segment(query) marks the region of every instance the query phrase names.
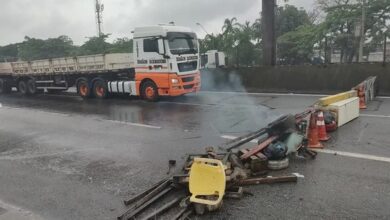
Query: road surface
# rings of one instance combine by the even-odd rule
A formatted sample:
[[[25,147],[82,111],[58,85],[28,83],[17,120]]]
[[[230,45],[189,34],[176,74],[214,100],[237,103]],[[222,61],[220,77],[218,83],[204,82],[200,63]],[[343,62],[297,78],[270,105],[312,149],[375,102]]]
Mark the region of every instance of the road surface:
[[[197,95],[190,95],[173,99],[164,99],[157,103],[148,103],[134,98],[117,98],[106,100],[84,100],[71,94],[55,95],[41,95],[27,98],[17,94],[0,97],[0,220],[24,216],[28,219],[113,219],[125,210],[121,202],[166,176],[169,159],[178,160],[178,164],[184,160],[186,153],[204,153],[204,147],[224,142],[228,136],[237,136],[262,127],[283,114],[300,112],[318,99],[318,95],[222,93],[203,92]],[[248,188],[255,195],[241,200],[227,200],[219,212],[206,215],[203,219],[311,219],[315,218],[330,219],[390,219],[390,205],[390,99],[383,97],[369,104],[369,108],[362,112],[362,116],[334,132],[325,152],[320,154],[316,160],[293,159],[289,169],[282,173],[298,173],[303,176],[296,184],[262,185]]]

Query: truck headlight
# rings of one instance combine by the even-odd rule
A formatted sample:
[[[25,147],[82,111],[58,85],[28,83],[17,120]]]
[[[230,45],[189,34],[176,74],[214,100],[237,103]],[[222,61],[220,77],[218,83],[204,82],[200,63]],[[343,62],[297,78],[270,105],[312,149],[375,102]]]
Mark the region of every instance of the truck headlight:
[[[180,82],[179,81],[178,79],[171,79],[172,84],[176,84]]]

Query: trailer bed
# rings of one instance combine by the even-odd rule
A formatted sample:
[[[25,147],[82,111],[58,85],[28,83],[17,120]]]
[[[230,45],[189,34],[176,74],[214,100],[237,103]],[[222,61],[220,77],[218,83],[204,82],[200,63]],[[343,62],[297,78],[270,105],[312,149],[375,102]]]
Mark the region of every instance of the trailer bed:
[[[115,53],[113,54],[102,54],[83,56],[47,59],[43,60],[29,61],[23,61],[8,63],[0,63],[0,75],[21,76],[31,76],[54,75],[88,74],[88,72],[92,74],[110,72],[118,72],[122,70],[134,68],[133,53]]]

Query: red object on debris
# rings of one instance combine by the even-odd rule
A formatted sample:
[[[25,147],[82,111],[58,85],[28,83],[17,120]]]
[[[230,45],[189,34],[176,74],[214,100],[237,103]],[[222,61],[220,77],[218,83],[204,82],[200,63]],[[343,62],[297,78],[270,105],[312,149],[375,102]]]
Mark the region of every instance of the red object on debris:
[[[324,119],[324,115],[322,111],[319,111],[317,115],[317,123],[318,133],[318,137],[320,141],[327,141],[331,138],[329,137],[326,131],[326,127]]]
[[[309,143],[308,146],[310,148],[323,148],[323,146],[319,141],[319,136],[316,120],[315,113],[312,113],[311,116],[309,129],[308,136]]]
[[[270,144],[278,138],[278,136],[273,136],[271,137],[270,137],[266,140],[257,146],[253,148],[248,152],[244,154],[240,157],[243,160],[245,160],[258,153],[264,149]]]
[[[325,125],[326,127],[326,131],[328,132],[332,132],[337,130],[337,125],[336,121],[332,121],[332,123],[331,124],[327,124]]]

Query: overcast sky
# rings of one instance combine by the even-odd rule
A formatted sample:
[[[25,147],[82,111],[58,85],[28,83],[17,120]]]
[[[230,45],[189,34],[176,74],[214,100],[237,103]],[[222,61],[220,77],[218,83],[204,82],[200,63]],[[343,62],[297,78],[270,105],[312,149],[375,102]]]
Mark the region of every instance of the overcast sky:
[[[261,0],[102,0],[105,6],[103,18],[104,18],[104,33],[112,33],[111,40],[118,37],[132,37],[131,32],[134,27],[139,26],[159,24],[174,21],[177,25],[188,26],[192,28],[202,37],[205,33],[195,23],[200,22],[208,32],[220,32],[221,27],[225,18],[237,17],[240,22],[247,20],[252,21],[259,17],[259,13],[261,10]],[[77,45],[81,44],[85,41],[87,37],[96,35],[96,29],[94,11],[94,0],[1,0],[0,5],[0,45],[4,45],[23,41],[24,36],[47,39],[45,38],[56,37],[60,35],[67,35],[71,37]],[[311,10],[314,0],[289,0],[289,4],[298,6]],[[278,0],[279,3],[283,3],[283,0]]]

